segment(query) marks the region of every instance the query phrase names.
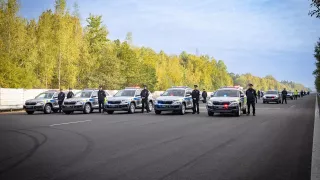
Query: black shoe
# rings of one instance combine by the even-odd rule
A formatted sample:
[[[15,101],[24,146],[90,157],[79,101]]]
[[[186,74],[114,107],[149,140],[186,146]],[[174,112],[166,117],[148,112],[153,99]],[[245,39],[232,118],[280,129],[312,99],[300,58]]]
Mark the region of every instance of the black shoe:
[[[247,113],[247,116],[251,115],[249,114],[251,113]]]
[[[196,113],[199,114],[199,112]]]
[[[255,116],[255,114],[252,115]]]

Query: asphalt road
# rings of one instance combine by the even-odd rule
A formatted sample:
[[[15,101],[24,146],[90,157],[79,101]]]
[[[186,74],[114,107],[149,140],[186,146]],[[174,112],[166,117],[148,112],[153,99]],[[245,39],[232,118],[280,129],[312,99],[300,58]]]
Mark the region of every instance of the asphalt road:
[[[289,100],[287,104],[257,104],[257,116],[245,116],[237,117],[217,115],[213,117],[207,116],[203,104],[200,115],[187,114],[183,116],[168,114],[159,115],[138,113],[131,115],[120,113],[109,115],[96,113],[85,115],[79,113],[71,115],[57,114],[46,115],[42,114],[28,115],[21,113],[0,115],[0,180],[31,180],[35,179],[66,180],[306,180],[310,178],[314,117],[315,96],[311,95],[294,101]]]

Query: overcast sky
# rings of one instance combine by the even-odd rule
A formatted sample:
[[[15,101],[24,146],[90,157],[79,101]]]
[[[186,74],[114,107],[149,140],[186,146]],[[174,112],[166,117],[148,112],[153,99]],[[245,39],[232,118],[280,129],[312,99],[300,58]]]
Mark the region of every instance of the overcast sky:
[[[308,16],[309,6],[310,1],[303,0],[185,0],[77,0],[83,24],[90,13],[103,16],[103,20],[109,31],[109,39],[124,39],[127,32],[132,32],[134,45],[151,47],[157,51],[163,50],[169,54],[179,54],[184,50],[190,53],[196,53],[196,49],[202,54],[207,54],[218,60],[222,60],[226,63],[229,72],[240,73],[251,73],[258,76],[272,75],[278,80],[290,80],[301,83],[309,87],[314,87],[314,78],[312,74],[315,61],[313,54],[314,46],[320,34],[320,19]],[[54,0],[20,0],[22,6],[20,14],[28,19],[37,17],[45,10],[54,7]],[[67,5],[71,8],[76,0],[69,0]]]

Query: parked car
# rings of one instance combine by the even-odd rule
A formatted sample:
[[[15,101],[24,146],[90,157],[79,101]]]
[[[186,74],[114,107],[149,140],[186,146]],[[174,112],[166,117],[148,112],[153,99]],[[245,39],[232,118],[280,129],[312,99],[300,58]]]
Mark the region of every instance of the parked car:
[[[263,103],[267,103],[274,102],[278,104],[282,102],[281,101],[282,97],[281,92],[280,92],[277,90],[269,90],[267,91],[266,91],[263,97]]]
[[[294,99],[293,96],[294,96],[293,92],[289,91],[287,93],[287,99],[289,99],[293,100]]]

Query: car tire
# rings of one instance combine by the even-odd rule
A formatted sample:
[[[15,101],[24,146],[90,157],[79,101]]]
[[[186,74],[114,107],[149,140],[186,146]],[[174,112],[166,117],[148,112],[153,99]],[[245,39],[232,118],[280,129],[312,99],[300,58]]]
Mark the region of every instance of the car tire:
[[[181,108],[179,112],[180,115],[184,115],[186,110],[186,107],[184,103],[181,105]]]
[[[235,113],[236,118],[237,117],[241,116],[241,106],[238,106],[238,112]]]
[[[70,114],[74,111],[64,111],[65,114]]]
[[[52,106],[50,104],[46,104],[44,108],[44,113],[46,114],[50,114],[52,111]]]
[[[212,112],[208,111],[208,116],[214,116],[214,112]]]
[[[33,114],[34,114],[35,111],[26,111],[26,113],[30,115]]]
[[[161,111],[157,110],[155,110],[155,114],[161,114]]]
[[[135,103],[130,103],[128,113],[131,114],[135,113],[135,107],[136,109]]]
[[[92,108],[90,104],[88,103],[86,104],[85,104],[83,112],[84,114],[88,114],[91,113]]]
[[[267,102],[263,101],[263,105],[264,104]]]
[[[110,110],[106,112],[108,113],[106,114],[113,114],[115,112]]]
[[[149,105],[149,109],[151,113],[153,110],[153,108],[154,106],[152,101],[150,101],[148,105]]]

